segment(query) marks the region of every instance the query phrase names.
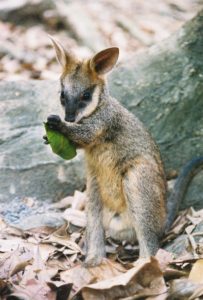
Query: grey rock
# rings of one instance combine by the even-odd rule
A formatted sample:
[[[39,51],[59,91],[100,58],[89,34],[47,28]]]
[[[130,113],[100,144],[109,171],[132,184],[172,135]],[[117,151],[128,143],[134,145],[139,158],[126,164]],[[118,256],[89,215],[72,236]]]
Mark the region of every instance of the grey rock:
[[[116,22],[118,25],[120,27],[124,29],[124,31],[126,31],[137,40],[141,42],[142,44],[150,46],[151,44],[152,46],[152,38],[149,37],[149,35],[145,34],[136,23],[135,21],[130,19],[132,18],[126,17],[124,14],[120,13],[122,14],[118,14],[115,16]]]
[[[71,35],[76,39],[80,46],[85,46],[94,51],[99,51],[107,46],[105,42],[102,34],[97,28],[96,22],[92,17],[87,8],[85,2],[76,3],[78,1],[73,1],[67,4],[66,1],[55,2],[57,8],[58,14],[62,17],[64,25],[68,30]]]
[[[25,217],[20,223],[15,226],[18,227],[24,230],[27,230],[35,228],[42,227],[46,226],[56,228],[54,227],[59,227],[65,224],[65,220],[62,218],[61,213],[49,213],[51,212],[44,214],[37,214],[30,216]]]
[[[38,20],[42,19],[43,15],[43,14],[46,10],[53,9],[55,8],[55,4],[54,1],[50,0],[36,0],[38,1],[32,0],[12,0],[8,1],[4,0],[0,0],[0,19],[7,22],[10,21],[18,23],[25,22],[23,23],[31,22],[34,18]]]

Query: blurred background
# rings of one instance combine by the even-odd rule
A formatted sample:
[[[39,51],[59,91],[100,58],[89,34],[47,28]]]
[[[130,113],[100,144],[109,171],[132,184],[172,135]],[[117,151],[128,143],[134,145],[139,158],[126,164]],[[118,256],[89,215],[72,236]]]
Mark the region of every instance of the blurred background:
[[[90,0],[77,0],[73,1],[63,0],[0,0],[0,80],[45,79],[57,79],[59,75],[60,69],[56,62],[54,52],[47,34],[51,34],[59,40],[68,49],[83,57],[110,46],[115,45],[119,47],[121,51],[120,61],[139,50],[150,46],[165,38],[182,26],[184,22],[193,17],[202,6],[203,1],[187,0],[119,0],[100,0],[96,1]]]

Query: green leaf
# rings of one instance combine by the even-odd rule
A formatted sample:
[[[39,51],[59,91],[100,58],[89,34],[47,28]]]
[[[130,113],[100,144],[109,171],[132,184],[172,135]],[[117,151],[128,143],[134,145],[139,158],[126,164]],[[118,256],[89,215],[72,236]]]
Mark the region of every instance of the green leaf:
[[[53,152],[61,157],[66,160],[69,160],[76,156],[76,148],[69,140],[69,139],[59,132],[49,128],[48,124],[44,122],[44,126],[45,128],[48,141],[51,147]]]

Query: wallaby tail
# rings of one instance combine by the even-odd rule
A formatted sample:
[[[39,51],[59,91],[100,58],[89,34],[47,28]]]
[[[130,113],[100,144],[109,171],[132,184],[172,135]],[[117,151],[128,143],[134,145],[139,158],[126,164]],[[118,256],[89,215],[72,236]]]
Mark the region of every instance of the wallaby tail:
[[[178,212],[180,203],[182,202],[185,195],[190,182],[193,178],[199,171],[203,169],[203,156],[190,160],[184,167],[183,167],[176,181],[174,188],[169,197],[167,203],[167,219],[165,231],[166,232],[169,230]]]

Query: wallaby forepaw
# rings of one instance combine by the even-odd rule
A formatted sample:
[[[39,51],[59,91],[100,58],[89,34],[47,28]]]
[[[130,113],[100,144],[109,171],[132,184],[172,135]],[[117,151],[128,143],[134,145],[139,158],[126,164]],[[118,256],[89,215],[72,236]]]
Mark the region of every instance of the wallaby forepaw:
[[[43,138],[44,140],[44,144],[49,144],[49,143],[48,139],[46,135],[44,135]]]
[[[50,129],[55,129],[55,130],[59,129],[61,122],[62,122],[60,117],[57,115],[50,115],[49,117],[48,115],[47,122],[47,123]]]

